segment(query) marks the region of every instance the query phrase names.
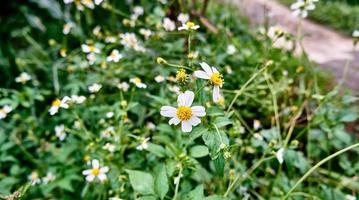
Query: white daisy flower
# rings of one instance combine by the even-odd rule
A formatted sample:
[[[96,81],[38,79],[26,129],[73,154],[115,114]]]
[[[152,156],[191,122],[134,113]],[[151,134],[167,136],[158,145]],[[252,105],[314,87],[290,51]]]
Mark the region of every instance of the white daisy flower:
[[[106,143],[102,148],[105,150],[106,150],[112,153],[114,152],[116,147],[114,147],[116,146],[110,143]]]
[[[154,78],[157,83],[163,82],[165,79],[162,75],[158,75]]]
[[[259,130],[257,129],[261,128],[261,122],[260,121],[255,119],[253,122],[253,129],[255,130]]]
[[[229,55],[234,55],[232,54],[236,53],[237,50],[235,46],[231,44],[232,45],[228,45],[227,48],[226,53]]]
[[[189,19],[189,15],[184,13],[180,13],[177,18],[177,20],[183,24],[185,24]]]
[[[130,82],[136,85],[136,87],[141,88],[147,88],[147,85],[141,82],[143,81],[139,78],[137,77],[133,78],[132,79],[131,77]]]
[[[194,93],[191,91],[187,91],[183,93],[181,93],[178,97],[177,102],[178,106],[177,108],[170,106],[162,106],[161,109],[160,114],[165,117],[170,117],[169,125],[173,125],[171,124],[178,125],[181,121],[182,125],[182,131],[185,132],[191,132],[192,130],[192,126],[197,126],[201,121],[199,117],[202,117],[206,115],[205,108],[202,106],[191,106],[194,99]]]
[[[66,136],[65,128],[64,124],[60,124],[62,125],[55,126],[55,132],[56,138],[57,136],[59,140],[62,141],[66,138],[67,134]]]
[[[0,119],[2,119],[6,118],[7,114],[11,112],[12,110],[12,108],[10,106],[7,105],[3,106],[0,110]]]
[[[70,22],[63,25],[63,30],[62,31],[64,35],[68,35],[73,27],[75,26],[74,23]]]
[[[123,56],[123,55],[119,53],[120,52],[116,49],[113,49],[111,53],[106,59],[108,62],[117,62],[124,57]]]
[[[284,160],[284,148],[280,148],[275,154],[276,157],[279,163],[282,164]]]
[[[62,100],[58,99],[55,99],[52,103],[52,105],[49,110],[50,115],[53,115],[57,113],[60,108],[68,109],[69,107],[68,103],[71,101],[71,98],[67,96],[65,96]]]
[[[352,35],[354,38],[359,38],[359,30],[355,30]]]
[[[213,87],[213,100],[214,102],[218,102],[220,98],[220,89],[223,85],[224,81],[223,77],[218,71],[215,67],[211,67],[206,63],[204,62],[200,63],[200,64],[203,70],[198,70],[194,72],[195,77],[208,80],[212,83]]]
[[[71,101],[77,104],[81,104],[85,102],[84,101],[86,100],[86,97],[85,96],[71,95]]]
[[[200,26],[193,23],[193,22],[188,21],[184,24],[182,24],[182,26],[178,28],[179,31],[184,30],[198,30],[196,29],[200,28]]]
[[[47,184],[55,180],[56,178],[56,176],[51,172],[47,172],[46,176],[42,178],[43,183],[46,184]]]
[[[111,126],[107,128],[101,132],[101,137],[104,138],[110,138],[113,133],[114,135],[115,131],[115,130],[113,126]]]
[[[113,36],[108,36],[105,38],[105,42],[108,43],[115,43],[117,40],[117,38]]]
[[[24,72],[22,72],[19,76],[15,78],[15,82],[24,84],[28,81],[32,79],[32,78],[28,73]]]
[[[92,45],[82,44],[81,47],[83,52],[86,53],[100,53],[100,50],[99,49]]]
[[[31,182],[32,185],[40,184],[41,183],[41,179],[39,177],[38,173],[34,171],[28,176],[28,178]]]
[[[176,27],[174,22],[170,19],[168,18],[164,18],[163,23],[162,25],[165,30],[168,31],[174,31]]]
[[[92,93],[97,93],[102,87],[102,85],[97,83],[95,83],[89,86],[88,87],[89,92]]]
[[[130,86],[129,85],[127,82],[122,82],[118,84],[117,83],[117,88],[125,92],[127,92]]]
[[[293,15],[298,16],[304,18],[306,18],[308,15],[308,11],[314,10],[315,8],[315,4],[313,3],[319,1],[317,0],[297,0],[296,2],[291,5],[291,10],[293,10]]]
[[[127,48],[131,48],[137,51],[143,52],[145,51],[144,47],[140,46],[137,39],[135,34],[133,33],[125,33],[120,35],[121,40],[120,43]]]
[[[147,137],[148,138],[141,138],[141,142],[140,145],[139,145],[135,148],[140,151],[141,151],[148,148],[148,143],[147,142],[151,139]]]
[[[140,34],[143,35],[146,40],[149,39],[152,34],[152,31],[148,29],[143,29],[142,27],[139,31]]]
[[[92,168],[83,171],[82,174],[86,176],[86,181],[91,182],[93,182],[95,179],[96,178],[102,182],[106,180],[107,178],[106,174],[109,170],[108,166],[100,167],[99,161],[97,159],[93,159],[91,165],[92,163]]]

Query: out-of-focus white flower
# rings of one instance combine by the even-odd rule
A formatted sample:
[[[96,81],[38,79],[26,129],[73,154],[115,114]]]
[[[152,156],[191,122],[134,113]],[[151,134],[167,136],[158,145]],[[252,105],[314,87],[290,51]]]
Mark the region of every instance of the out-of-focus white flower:
[[[7,105],[3,106],[0,110],[0,119],[2,119],[6,118],[7,114],[11,112],[12,110],[12,108],[10,106]]]
[[[82,171],[84,172],[81,173],[86,176],[86,181],[91,182],[93,182],[95,179],[96,178],[100,180],[102,182],[106,180],[107,178],[106,174],[109,170],[108,166],[100,167],[99,161],[96,159],[95,159],[91,161],[92,167],[93,168]]]
[[[88,54],[87,54],[86,58],[87,58],[89,65],[93,65],[96,61],[96,57],[95,53],[90,53]]]
[[[255,130],[259,130],[257,129],[261,128],[261,122],[260,121],[255,119],[253,122],[253,129]]]
[[[116,147],[114,147],[116,146],[110,143],[106,143],[102,148],[105,150],[106,150],[112,153],[114,152]]]
[[[91,9],[94,9],[95,7],[93,0],[81,0],[81,3],[87,7]]]
[[[141,151],[148,148],[148,141],[151,139],[147,137],[148,138],[141,138],[141,142],[140,145],[139,145],[135,148],[140,151]]]
[[[141,52],[145,52],[145,48],[139,45],[138,41],[135,34],[133,33],[125,33],[120,35],[121,40],[120,43],[127,48],[131,48],[137,51]]]
[[[242,126],[240,126],[239,129],[239,133],[243,134],[244,132],[245,134],[245,128]]]
[[[114,135],[115,131],[115,130],[113,126],[111,126],[105,129],[105,130],[101,132],[101,137],[104,138],[110,138],[113,133]]]
[[[117,88],[125,92],[127,92],[130,86],[129,85],[127,82],[122,82],[118,84],[117,83]]]
[[[97,93],[102,87],[102,85],[97,83],[95,83],[91,85],[88,87],[89,92],[92,93]]]
[[[207,63],[203,62],[200,63],[200,64],[203,70],[198,70],[194,72],[195,77],[207,80],[210,80],[213,86],[213,100],[214,102],[218,102],[221,95],[220,94],[220,89],[223,85],[224,81],[222,74],[220,74],[216,68],[212,66],[211,68]]]
[[[263,141],[263,136],[259,133],[255,133],[254,132],[253,137],[258,140]]]
[[[41,179],[39,177],[38,173],[34,171],[28,176],[28,178],[31,182],[32,185],[35,185],[41,183]]]
[[[349,195],[349,194],[345,196],[345,200],[356,200],[356,197],[352,195]]]
[[[114,112],[107,112],[106,115],[107,118],[112,118],[114,116]]]
[[[139,31],[140,34],[143,35],[146,40],[149,39],[152,34],[152,31],[148,29],[143,29],[142,27]]]
[[[43,183],[46,184],[47,184],[55,180],[56,178],[56,176],[51,172],[47,172],[46,176],[42,178]]]
[[[83,52],[86,53],[100,53],[100,50],[99,49],[92,45],[82,44],[81,47]]]
[[[55,132],[56,138],[57,136],[59,140],[62,141],[66,138],[67,134],[66,136],[65,128],[64,124],[60,124],[62,125],[55,126]]]
[[[141,82],[143,81],[138,77],[134,77],[136,78],[132,78],[131,77],[130,82],[136,85],[136,87],[141,88],[147,88],[147,85]]]
[[[101,35],[101,27],[100,26],[96,26],[92,31],[93,34],[98,37],[99,36]]]
[[[147,122],[146,125],[147,128],[151,130],[155,130],[156,127],[154,123],[150,122]]]
[[[352,35],[354,38],[359,38],[359,30],[355,30]]]
[[[71,98],[67,96],[65,96],[62,100],[58,99],[55,99],[52,103],[52,105],[49,110],[50,115],[53,115],[57,113],[60,108],[68,109],[69,107],[68,103],[71,101]]]
[[[276,157],[279,163],[282,164],[284,160],[284,148],[280,148],[275,154]]]
[[[64,35],[65,35],[69,34],[71,30],[75,25],[74,23],[70,22],[67,23],[63,25],[63,30],[62,31]]]
[[[199,117],[202,117],[206,115],[205,108],[202,106],[191,106],[193,102],[194,98],[194,93],[191,91],[187,91],[183,93],[181,93],[178,97],[177,102],[178,106],[177,108],[170,106],[162,106],[160,112],[162,116],[171,118],[169,121],[169,125],[173,125],[171,124],[177,125],[181,122],[182,131],[185,132],[191,132],[192,130],[192,126],[197,126],[201,121]]]
[[[168,87],[170,91],[177,94],[178,96],[181,92],[181,91],[179,87],[177,86],[170,86]]]
[[[134,15],[139,16],[143,15],[144,11],[143,7],[139,6],[135,6],[133,10]]]
[[[193,23],[193,22],[188,21],[184,24],[182,24],[182,26],[178,28],[179,32],[181,30],[198,30],[196,29],[200,28],[200,26]]]
[[[198,58],[199,54],[199,52],[197,51],[193,51],[195,52],[191,52],[186,56],[190,59],[194,59]]]
[[[227,74],[232,74],[233,72],[232,68],[230,67],[232,66],[226,65],[225,68]]]
[[[117,40],[117,38],[113,36],[108,36],[105,38],[105,42],[108,43],[115,43]]]
[[[100,5],[104,0],[94,0],[94,1],[96,5]]]
[[[19,76],[15,78],[15,82],[24,84],[33,78],[27,73],[26,72],[22,72]]]
[[[71,95],[71,101],[77,104],[81,104],[85,102],[84,101],[86,100],[86,97],[85,96]]]
[[[291,10],[293,10],[293,15],[298,16],[304,18],[306,18],[308,16],[308,12],[315,9],[315,4],[313,4],[319,0],[297,0],[296,2],[291,5]]]
[[[228,45],[227,48],[226,53],[230,55],[234,55],[232,54],[236,53],[237,50],[235,46],[231,44],[232,45]]]
[[[113,49],[111,53],[106,59],[108,62],[117,62],[124,57],[123,56],[123,55],[119,53],[120,52],[116,49]]]
[[[168,18],[164,18],[163,23],[163,28],[167,31],[174,31],[176,27],[174,22],[170,19]]]
[[[154,78],[157,83],[163,82],[165,79],[162,75],[158,75]]]
[[[177,18],[177,20],[183,24],[185,24],[189,19],[189,15],[184,13],[180,13]]]

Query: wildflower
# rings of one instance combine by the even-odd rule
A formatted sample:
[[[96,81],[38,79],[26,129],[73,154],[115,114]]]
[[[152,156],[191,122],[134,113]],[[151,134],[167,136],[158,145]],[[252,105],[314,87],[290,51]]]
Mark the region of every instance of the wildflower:
[[[32,79],[30,75],[28,73],[24,72],[23,72],[20,74],[21,75],[15,78],[15,82],[24,84],[28,81]]]
[[[115,145],[114,145],[110,143],[106,143],[102,148],[105,150],[106,150],[112,153],[115,151]]]
[[[193,23],[193,22],[188,21],[184,24],[182,24],[182,26],[178,28],[179,31],[184,30],[198,30],[196,29],[200,28],[200,26]]]
[[[67,49],[65,48],[61,48],[59,53],[62,57],[66,57],[67,55]]]
[[[288,34],[279,26],[271,26],[268,31],[267,36],[272,39],[280,38],[286,34]]]
[[[191,91],[186,91],[185,93],[181,93],[178,97],[177,102],[178,106],[177,108],[170,106],[162,106],[161,109],[160,114],[165,117],[170,117],[169,124],[172,125],[172,124],[177,125],[181,122],[182,130],[184,132],[191,132],[192,128],[192,126],[197,126],[201,121],[199,117],[202,117],[206,115],[205,108],[202,106],[195,106],[191,107],[192,103],[194,99],[194,93]]]
[[[319,1],[317,0],[297,0],[297,2],[293,3],[291,6],[291,10],[293,10],[293,15],[303,17],[301,18],[306,18],[308,15],[308,11],[314,10],[315,8],[315,4],[313,3]]]
[[[121,55],[117,49],[113,49],[111,53],[106,59],[108,62],[117,62],[121,59],[123,58],[122,53]]]
[[[64,124],[62,124],[58,126],[55,126],[55,132],[56,138],[57,136],[59,140],[62,141],[66,138],[65,128]]]
[[[141,151],[148,148],[148,143],[147,142],[151,139],[147,137],[148,138],[141,138],[141,142],[140,145],[139,145],[135,148],[140,151]]]
[[[94,0],[94,1],[96,5],[100,5],[104,0]]]
[[[139,78],[137,77],[133,78],[132,79],[131,77],[130,82],[136,85],[136,87],[141,88],[147,88],[147,85],[141,82],[143,81]]]
[[[92,32],[95,36],[100,37],[101,35],[101,27],[100,26],[96,26],[92,31]]]
[[[46,184],[55,180],[56,178],[56,176],[51,172],[47,172],[46,176],[42,178],[43,183]]]
[[[105,42],[108,43],[115,43],[117,41],[116,37],[112,36],[108,36],[105,38]]]
[[[74,23],[70,22],[63,25],[63,30],[62,31],[64,35],[68,35],[73,27],[74,27]]]
[[[95,6],[93,0],[81,0],[81,3],[87,7],[91,9],[94,9]]]
[[[120,43],[127,48],[131,48],[137,51],[143,52],[145,51],[144,47],[140,46],[137,39],[135,34],[133,33],[125,33],[120,35],[121,40]]]
[[[28,178],[31,182],[32,185],[35,185],[40,183],[41,182],[41,178],[40,180],[38,173],[34,171],[28,176]]]
[[[123,82],[118,84],[117,83],[117,88],[124,91],[125,92],[127,92],[129,88],[129,84],[127,82]]]
[[[69,4],[74,2],[76,6],[77,9],[81,11],[85,10],[84,9],[84,6],[82,4],[80,0],[64,0],[65,5],[66,4]]]
[[[209,80],[213,86],[213,100],[214,102],[218,102],[220,97],[220,89],[223,85],[224,81],[223,76],[219,73],[215,67],[211,67],[206,63],[204,62],[200,63],[200,64],[203,70],[199,70],[194,72],[194,75],[198,78]]]
[[[261,122],[260,121],[255,119],[253,122],[253,126],[254,130],[259,130],[257,129],[261,128]]]
[[[143,7],[139,6],[135,6],[133,10],[133,12],[135,16],[139,16],[143,15],[144,11]]]
[[[7,105],[3,106],[0,110],[0,119],[2,119],[6,118],[7,114],[11,112],[12,110],[12,108],[10,106]]]
[[[275,154],[276,157],[279,163],[282,164],[284,160],[284,148],[280,148]]]
[[[147,122],[146,125],[147,128],[151,130],[155,130],[156,127],[154,123],[150,122]]]
[[[104,138],[110,138],[111,134],[114,134],[115,132],[115,130],[113,126],[111,126],[105,129],[105,130],[101,132],[101,137]]]
[[[232,68],[230,67],[232,66],[226,65],[225,68],[227,74],[232,74],[233,72]]]
[[[71,101],[77,104],[82,104],[86,99],[86,97],[85,96],[71,95]]]
[[[163,23],[162,25],[165,30],[168,31],[174,31],[176,27],[175,28],[175,24],[171,19],[167,18],[164,18]]]
[[[97,93],[102,87],[102,85],[97,83],[95,83],[91,85],[88,87],[89,92],[92,93]]]
[[[107,118],[112,118],[114,116],[114,112],[107,112],[106,115]]]
[[[68,109],[69,107],[68,102],[71,101],[71,98],[67,96],[66,96],[61,100],[59,99],[55,99],[52,103],[52,105],[49,110],[50,115],[53,115],[57,113],[60,107],[61,108]]]
[[[163,82],[165,79],[162,75],[158,75],[154,78],[157,83]]]
[[[190,59],[196,59],[197,58],[199,54],[198,51],[194,51],[196,52],[191,52],[186,56]]]
[[[183,84],[187,81],[188,77],[188,76],[185,69],[179,69],[176,73],[176,81]]]
[[[89,65],[93,65],[96,61],[96,58],[95,53],[90,53],[88,54],[87,54],[86,58],[87,58]]]
[[[226,53],[229,55],[234,55],[232,54],[236,53],[237,50],[234,45],[230,44],[232,45],[228,45],[227,48]]]
[[[168,89],[172,92],[177,94],[178,95],[181,93],[180,88],[177,86],[169,86]]]
[[[152,31],[148,29],[144,29],[142,27],[139,31],[140,34],[143,35],[146,40],[150,38],[149,37],[152,35]]]
[[[92,163],[92,168],[83,171],[82,174],[86,176],[86,180],[89,182],[95,181],[93,180],[96,178],[97,178],[102,182],[106,180],[107,178],[106,174],[109,170],[108,166],[100,167],[99,161],[97,159],[93,159],[91,165]]]
[[[189,15],[188,14],[180,13],[177,18],[177,20],[181,22],[183,24],[185,24],[189,19]]]
[[[83,44],[81,46],[83,52],[86,53],[100,53],[100,50],[94,46],[93,45],[89,45]]]

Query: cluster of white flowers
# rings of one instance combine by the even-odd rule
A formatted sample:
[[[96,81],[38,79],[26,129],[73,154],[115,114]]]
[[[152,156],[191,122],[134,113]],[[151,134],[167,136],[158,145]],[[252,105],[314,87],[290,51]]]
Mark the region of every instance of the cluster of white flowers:
[[[27,73],[26,72],[22,72],[19,76],[15,78],[15,82],[24,84],[33,78]]]
[[[91,93],[95,93],[99,92],[102,87],[102,85],[97,83],[95,83],[89,86],[88,87],[89,92]]]
[[[133,33],[124,33],[120,35],[121,40],[120,43],[127,48],[130,48],[140,52],[144,52],[147,50],[142,46],[140,45],[137,39],[135,34]]]
[[[28,178],[31,182],[32,185],[36,185],[41,183],[41,181],[45,184],[47,184],[55,180],[56,178],[56,176],[51,172],[47,172],[46,176],[45,176],[41,178],[40,178],[39,174],[35,171],[33,171],[28,177]]]
[[[319,1],[317,0],[297,0],[296,2],[291,5],[291,9],[293,10],[293,14],[300,17],[305,18],[308,16],[308,12],[314,10],[315,8],[315,2]]]
[[[110,54],[106,59],[108,62],[117,62],[115,63],[119,62],[119,60],[123,58],[123,55],[119,53],[119,50],[115,49],[113,50],[112,50]]]
[[[107,178],[106,174],[109,170],[109,167],[105,166],[101,167],[99,161],[96,159],[94,159],[93,161],[92,159],[91,166],[93,168],[82,171],[84,172],[81,173],[86,176],[86,180],[89,182],[93,182],[96,178],[102,182],[106,180]]]

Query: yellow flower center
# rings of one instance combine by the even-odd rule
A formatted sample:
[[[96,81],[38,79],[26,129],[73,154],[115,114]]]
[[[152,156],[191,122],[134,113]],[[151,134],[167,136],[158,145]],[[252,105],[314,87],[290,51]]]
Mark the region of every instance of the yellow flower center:
[[[183,69],[181,69],[177,71],[176,76],[176,80],[181,83],[182,83],[186,82],[187,78],[187,75],[185,70]]]
[[[188,21],[186,24],[186,26],[190,29],[191,29],[196,25],[192,22]]]
[[[182,106],[178,107],[176,114],[178,118],[182,121],[188,120],[192,117],[193,113],[192,115],[192,109],[189,107],[185,106]]]
[[[217,86],[222,86],[224,81],[223,78],[224,77],[220,74],[221,73],[215,72],[211,75],[210,80],[212,83],[213,84]]]
[[[95,168],[91,170],[91,174],[95,176],[99,175],[100,171],[98,168]]]
[[[93,46],[89,46],[89,51],[91,52],[95,52],[96,48]]]
[[[133,79],[134,83],[138,84],[142,83],[141,79],[137,77]]]
[[[57,107],[59,107],[61,105],[61,101],[58,99],[57,99],[52,102],[52,106]]]

